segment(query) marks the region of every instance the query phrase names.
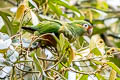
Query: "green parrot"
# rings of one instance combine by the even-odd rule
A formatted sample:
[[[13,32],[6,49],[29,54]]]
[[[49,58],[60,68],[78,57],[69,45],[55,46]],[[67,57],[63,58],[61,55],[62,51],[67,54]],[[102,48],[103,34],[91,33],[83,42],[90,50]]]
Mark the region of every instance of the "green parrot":
[[[21,28],[31,33],[33,33],[39,36],[40,35],[48,33],[54,33],[58,38],[61,32],[62,33],[63,33],[66,38],[68,38],[69,41],[72,42],[76,40],[76,38],[85,34],[91,35],[92,33],[93,28],[91,24],[88,22],[83,20],[79,20],[68,22],[63,22],[55,21],[49,20],[51,21],[44,21],[39,23],[38,25],[30,27],[23,27]],[[44,38],[47,39],[49,38],[49,40],[53,40],[52,36],[51,38],[50,35],[45,35]],[[54,39],[53,43],[55,41]]]

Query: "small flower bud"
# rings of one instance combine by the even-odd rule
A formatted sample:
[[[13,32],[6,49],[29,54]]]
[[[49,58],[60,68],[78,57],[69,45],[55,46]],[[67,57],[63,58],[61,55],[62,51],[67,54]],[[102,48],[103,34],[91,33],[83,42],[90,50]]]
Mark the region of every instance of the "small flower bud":
[[[115,50],[115,48],[111,48],[110,51],[114,52]]]
[[[109,50],[105,53],[108,55],[112,54],[111,53],[111,51]]]

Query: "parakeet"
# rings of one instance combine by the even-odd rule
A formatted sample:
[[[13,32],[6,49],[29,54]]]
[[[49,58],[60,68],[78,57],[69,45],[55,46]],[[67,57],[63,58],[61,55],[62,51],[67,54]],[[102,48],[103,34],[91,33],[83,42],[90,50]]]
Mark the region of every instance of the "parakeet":
[[[77,37],[81,36],[87,33],[89,35],[93,34],[92,33],[93,28],[91,24],[89,22],[82,20],[75,20],[77,21],[66,22],[52,21],[44,21],[35,26],[29,27],[23,27],[21,28],[31,33],[33,33],[37,35],[40,35],[48,33],[54,33],[57,37],[61,34],[59,33],[63,33],[66,38],[69,38],[67,39],[71,42],[75,41]],[[48,35],[44,36],[46,38],[44,39],[49,38],[51,37],[50,36],[46,36]],[[50,40],[52,39],[48,39]]]

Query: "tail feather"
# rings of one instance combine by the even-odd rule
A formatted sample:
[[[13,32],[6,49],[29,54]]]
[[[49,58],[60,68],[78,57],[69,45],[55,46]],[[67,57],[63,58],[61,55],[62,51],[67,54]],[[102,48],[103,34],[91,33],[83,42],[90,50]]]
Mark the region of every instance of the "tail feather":
[[[35,32],[37,30],[35,28],[31,27],[23,27],[21,28],[31,33]]]

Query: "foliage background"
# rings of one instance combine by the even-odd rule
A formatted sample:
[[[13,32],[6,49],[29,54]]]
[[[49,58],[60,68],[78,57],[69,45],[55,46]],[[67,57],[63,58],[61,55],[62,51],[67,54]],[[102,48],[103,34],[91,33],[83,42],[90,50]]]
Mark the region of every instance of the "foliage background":
[[[41,79],[46,80],[55,79],[59,80],[63,79],[68,80],[120,80],[120,68],[119,70],[120,64],[120,38],[119,33],[120,35],[120,13],[119,15],[120,9],[120,0],[0,0],[0,28],[1,26],[0,33],[0,78],[4,80],[16,80],[20,79],[27,80],[36,80]],[[54,48],[48,47],[43,49],[36,44],[33,44],[34,41],[40,38],[40,37],[31,34],[26,32],[21,29],[22,26],[29,26],[36,25],[40,22],[45,20],[54,20],[63,21],[67,22],[75,20],[89,20],[93,24],[94,28],[92,36],[88,37],[89,36],[84,36],[77,39],[74,43],[70,44],[65,37],[61,34],[59,39],[55,37],[57,41],[57,53]],[[70,46],[74,50],[67,50],[66,46]]]

